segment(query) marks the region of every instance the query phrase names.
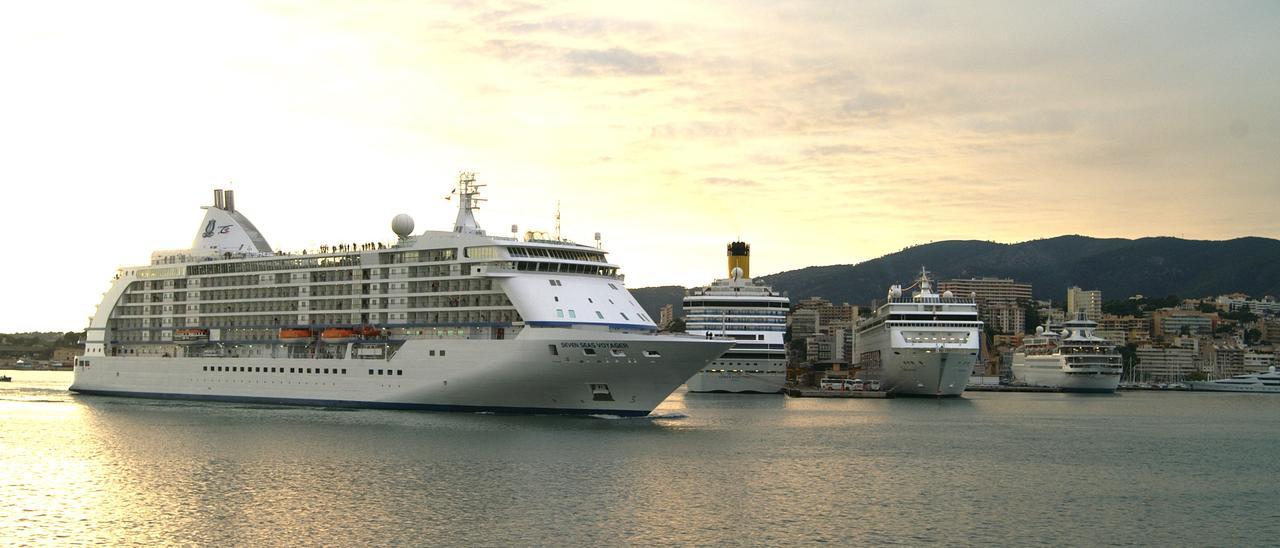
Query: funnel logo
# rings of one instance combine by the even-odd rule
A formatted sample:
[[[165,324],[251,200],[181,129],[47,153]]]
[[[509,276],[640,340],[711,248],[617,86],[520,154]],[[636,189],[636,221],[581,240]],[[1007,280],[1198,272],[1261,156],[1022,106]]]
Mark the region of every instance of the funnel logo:
[[[220,234],[228,234],[230,231],[233,225],[229,225],[217,226],[215,220],[211,220],[206,224],[201,238],[208,238],[214,235],[215,233]]]

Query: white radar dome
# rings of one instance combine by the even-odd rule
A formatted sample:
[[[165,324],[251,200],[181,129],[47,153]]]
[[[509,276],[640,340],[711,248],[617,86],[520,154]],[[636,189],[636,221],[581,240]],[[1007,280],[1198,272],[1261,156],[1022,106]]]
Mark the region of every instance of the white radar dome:
[[[949,298],[947,299],[953,298],[954,295],[952,291],[948,290],[944,291],[942,295],[945,298]]]
[[[889,292],[889,296],[892,300],[892,298],[900,298],[902,295],[902,290],[901,286],[897,285],[891,285]]]
[[[1039,335],[1044,334],[1045,330],[1044,326],[1037,326],[1036,329],[1036,334]]]
[[[398,214],[393,219],[391,225],[392,231],[401,238],[405,238],[412,234],[414,227],[414,221],[411,216],[404,214]]]

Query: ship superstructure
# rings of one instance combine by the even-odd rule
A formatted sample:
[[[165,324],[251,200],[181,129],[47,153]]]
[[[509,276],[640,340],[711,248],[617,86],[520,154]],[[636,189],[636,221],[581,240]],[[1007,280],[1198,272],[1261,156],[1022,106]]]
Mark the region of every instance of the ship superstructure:
[[[498,237],[486,234],[475,220],[481,186],[470,173],[463,173],[454,194],[460,208],[452,231],[413,232],[412,218],[397,215],[391,226],[399,239],[390,243],[339,244],[304,253],[276,253],[236,206],[232,191],[217,191],[189,250],[154,252],[150,265],[121,268],[88,327],[84,355],[76,364],[73,390],[85,394],[394,408],[645,415],[691,375],[726,350],[732,342],[660,333],[624,286],[623,278],[601,249],[556,239]]]
[[[783,338],[790,302],[788,297],[772,290],[763,281],[749,277],[749,245],[743,242],[734,242],[727,245],[729,278],[714,280],[710,285],[690,289],[683,300],[687,333],[706,338],[726,338],[736,341],[733,347],[686,382],[689,392],[776,393],[782,392],[786,379],[786,351]]]
[[[871,317],[858,323],[855,344],[858,363],[873,379],[877,371],[880,376],[883,389],[901,395],[958,396],[963,392],[979,355],[982,324],[978,319],[976,301],[971,297],[956,297],[948,291],[941,294],[935,293],[927,272],[922,268],[918,281],[906,290],[914,290],[910,297],[905,297],[903,288],[897,284],[890,287],[885,304],[881,305]]]
[[[1026,337],[1022,345],[1014,351],[1011,369],[1015,381],[1029,385],[1058,388],[1067,392],[1093,392],[1112,393],[1117,389],[1122,371],[1121,359],[1115,344],[1096,334],[1097,322],[1086,319],[1082,313],[1075,319],[1065,322],[1060,326],[1042,326],[1037,328],[1035,335]]]

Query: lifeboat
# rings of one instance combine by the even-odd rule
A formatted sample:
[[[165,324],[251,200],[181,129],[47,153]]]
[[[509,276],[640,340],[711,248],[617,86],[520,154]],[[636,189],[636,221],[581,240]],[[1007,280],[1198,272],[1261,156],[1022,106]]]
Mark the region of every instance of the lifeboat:
[[[356,331],[362,338],[379,338],[383,336],[383,329],[370,325],[358,327]]]
[[[184,328],[174,330],[173,339],[175,343],[184,344],[203,342],[207,341],[209,337],[209,331],[206,329],[192,328]]]
[[[345,328],[327,328],[321,333],[320,338],[324,343],[345,343],[354,340],[356,334],[353,329]]]
[[[312,337],[312,333],[310,329],[302,328],[285,328],[280,330],[279,334],[279,338],[282,343],[289,344],[301,344],[310,342]]]

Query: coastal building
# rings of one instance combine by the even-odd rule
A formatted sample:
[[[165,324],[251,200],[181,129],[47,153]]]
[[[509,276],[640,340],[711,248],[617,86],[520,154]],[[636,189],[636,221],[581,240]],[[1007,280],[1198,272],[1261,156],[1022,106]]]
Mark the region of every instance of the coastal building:
[[[1261,300],[1249,298],[1241,294],[1217,296],[1215,303],[1219,308],[1230,312],[1247,311],[1260,316],[1280,316],[1280,302],[1270,296],[1266,296]]]
[[[1277,364],[1274,353],[1250,350],[1244,352],[1242,358],[1244,370],[1248,372],[1263,371],[1267,370],[1268,368]]]
[[[1151,340],[1150,322],[1149,318],[1130,316],[1120,316],[1104,314],[1099,322],[1097,334],[1118,345],[1147,342]]]
[[[1102,315],[1102,292],[1099,290],[1084,290],[1075,286],[1071,286],[1067,292],[1067,317],[1074,318],[1078,312],[1084,312],[1087,319],[1095,322],[1101,319]]]
[[[1020,283],[1008,278],[983,277],[982,278],[955,279],[939,282],[939,291],[944,293],[949,291],[958,296],[972,296],[978,306],[979,319],[988,327],[1000,334],[1016,335],[1025,333],[1026,306],[1032,302],[1032,284]]]
[[[1212,350],[1209,371],[1212,378],[1224,378],[1247,372],[1244,361],[1245,349],[1240,346],[1233,341],[1223,341],[1214,343]]]
[[[819,314],[817,310],[811,308],[805,309],[801,309],[797,308],[791,315],[789,319],[791,326],[791,334],[792,340],[807,338],[817,334],[819,331]]]
[[[1135,368],[1139,375],[1148,379],[1164,382],[1177,382],[1200,369],[1197,344],[1192,339],[1184,341],[1186,344],[1168,345],[1147,344],[1139,346],[1136,351],[1137,362]]]
[[[672,304],[663,305],[660,310],[658,325],[660,329],[665,329],[671,326],[674,321],[674,308]]]
[[[1219,319],[1217,313],[1208,313],[1176,309],[1163,309],[1152,312],[1152,337],[1166,340],[1183,335],[1212,335],[1217,326]]]

